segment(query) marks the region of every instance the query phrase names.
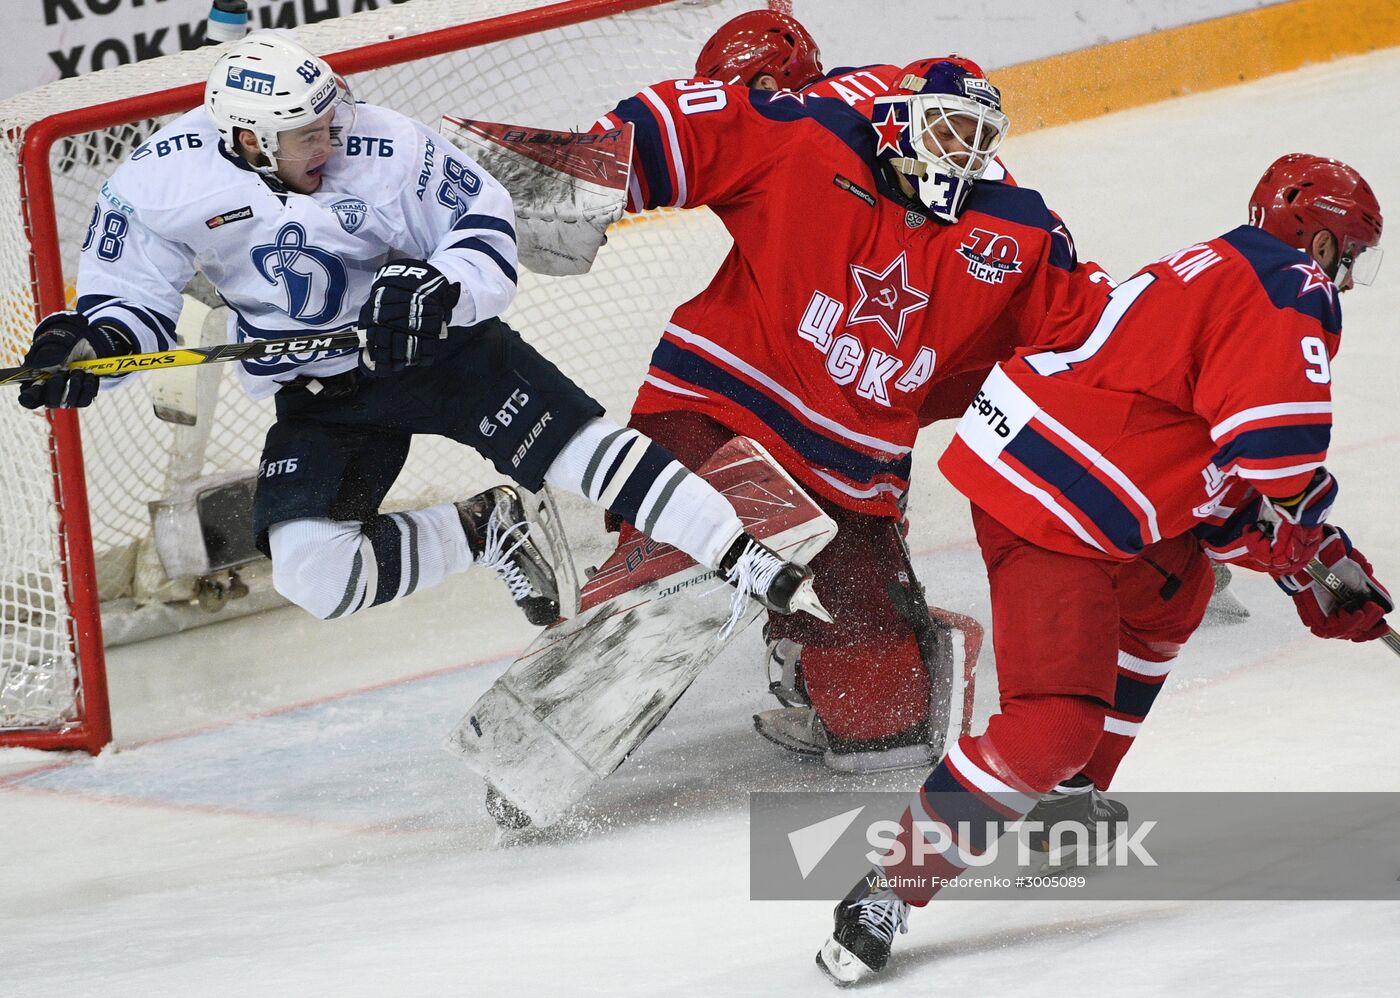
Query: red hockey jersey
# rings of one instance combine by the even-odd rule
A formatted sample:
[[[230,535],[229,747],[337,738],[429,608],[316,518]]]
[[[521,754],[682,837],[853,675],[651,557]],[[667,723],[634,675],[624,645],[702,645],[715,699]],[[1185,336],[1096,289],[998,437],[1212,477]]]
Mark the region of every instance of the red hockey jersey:
[[[956,225],[939,224],[890,186],[874,157],[875,135],[869,120],[843,103],[785,92],[768,93],[706,81],[674,81],[655,85],[624,101],[599,123],[602,128],[632,121],[636,134],[629,208],[710,205],[734,237],[735,245],[707,289],[676,311],[654,353],[633,411],[647,413],[681,409],[697,411],[759,441],[807,487],[846,508],[894,518],[909,480],[911,452],[925,399],[943,381],[989,367],[1020,344],[1034,342],[1050,314],[1073,311],[1085,294],[1102,295],[1076,260],[1070,235],[1034,191],[997,184],[976,184]]]
[[[870,118],[876,98],[887,96],[894,91],[908,67],[883,64],[864,67],[836,69],[802,89],[803,95],[831,98],[841,100]],[[1015,185],[1015,181],[998,156],[988,167],[983,178]]]
[[[1259,229],[1243,226],[1209,242],[1190,246],[1148,266],[1112,292],[1104,309],[1052,332],[1067,349],[1025,348],[995,369],[961,422],[939,465],[956,488],[1009,529],[1042,547],[1085,556],[1127,560],[1148,544],[1224,518],[1224,505],[1247,493],[1230,487],[1242,480],[1267,497],[1290,497],[1301,491],[1324,461],[1331,432],[1330,363],[1339,346],[1341,322],[1337,288],[1312,258]]]

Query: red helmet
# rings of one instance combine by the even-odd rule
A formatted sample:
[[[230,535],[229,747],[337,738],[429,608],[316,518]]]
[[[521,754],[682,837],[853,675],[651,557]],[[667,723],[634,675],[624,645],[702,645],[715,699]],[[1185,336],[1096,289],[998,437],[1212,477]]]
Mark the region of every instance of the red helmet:
[[[696,76],[749,86],[760,74],[770,74],[786,89],[800,89],[823,75],[818,46],[806,29],[791,16],[770,10],[756,10],[741,14],[722,25],[703,46],[696,63]]]
[[[936,63],[947,62],[959,67],[974,76],[985,78],[986,74],[978,63],[970,59],[953,54],[944,56],[922,59],[905,67],[904,73],[920,76],[924,76],[930,67]]]
[[[1338,283],[1349,273],[1355,283],[1369,284],[1380,258],[1377,247],[1381,237],[1383,221],[1378,202],[1369,184],[1351,167],[1339,161],[1313,155],[1294,153],[1279,158],[1268,168],[1249,199],[1250,223],[1299,249],[1309,252],[1315,235],[1324,230],[1336,237],[1340,252]],[[1364,257],[1366,267],[1356,265]]]

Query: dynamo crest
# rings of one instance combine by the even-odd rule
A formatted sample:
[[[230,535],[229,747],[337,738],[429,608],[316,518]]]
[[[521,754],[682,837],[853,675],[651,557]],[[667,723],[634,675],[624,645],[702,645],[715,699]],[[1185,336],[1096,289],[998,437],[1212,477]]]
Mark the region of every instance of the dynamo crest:
[[[352,234],[360,228],[366,218],[368,209],[364,201],[352,198],[347,198],[334,203],[331,207],[343,229],[348,233]]]

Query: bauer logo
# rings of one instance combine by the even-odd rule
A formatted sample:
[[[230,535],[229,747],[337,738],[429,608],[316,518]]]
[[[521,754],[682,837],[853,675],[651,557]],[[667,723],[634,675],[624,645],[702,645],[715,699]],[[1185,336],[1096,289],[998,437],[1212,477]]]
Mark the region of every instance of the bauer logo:
[[[266,96],[270,96],[274,93],[275,83],[275,76],[240,67],[229,67],[226,83],[229,87],[244,92]]]

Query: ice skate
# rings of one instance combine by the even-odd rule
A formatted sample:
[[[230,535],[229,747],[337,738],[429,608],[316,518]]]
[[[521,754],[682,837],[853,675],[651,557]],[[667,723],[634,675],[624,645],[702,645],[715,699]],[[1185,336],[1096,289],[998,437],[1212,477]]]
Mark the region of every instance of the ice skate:
[[[476,564],[494,570],[506,584],[515,603],[521,608],[529,622],[536,626],[547,626],[559,618],[558,590],[554,573],[530,535],[530,529],[522,500],[514,488],[502,484],[456,504]]]
[[[889,890],[878,888],[880,871],[872,871],[860,880],[851,892],[834,909],[834,931],[816,955],[816,963],[838,987],[845,987],[879,973],[887,963],[896,931],[907,932],[907,921],[910,906]]]
[[[792,640],[772,638],[770,623],[765,621],[763,631],[767,651],[768,691],[785,707],[810,707],[810,700],[806,691],[801,662],[802,645]]]
[[[770,742],[796,754],[809,757],[823,757],[829,748],[828,736],[824,725],[810,706],[790,706],[764,711],[754,715],[753,720],[756,732]]]
[[[756,732],[765,739],[792,753],[809,757],[821,757],[828,768],[840,773],[857,774],[928,768],[934,761],[926,721],[894,735],[864,740],[844,739],[831,735],[812,707],[792,706],[760,712],[753,717]]]
[[[1046,856],[1038,872],[1055,873],[1076,866],[1079,851],[1076,847],[1080,841],[1087,843],[1089,856],[1110,845],[1125,828],[1128,818],[1128,808],[1123,803],[1106,797],[1083,775],[1078,775],[1063,782],[1041,798],[1024,819],[1028,822],[1040,822],[1043,827],[1029,834],[1028,844],[1031,849]],[[1083,832],[1070,831],[1059,837],[1052,834],[1056,824],[1068,824],[1082,827]],[[1057,840],[1063,844],[1059,848],[1051,849]]]
[[[723,579],[735,587],[730,621],[721,632],[721,638],[728,637],[744,610],[747,599],[751,597],[770,610],[784,614],[803,611],[828,624],[833,620],[815,593],[812,572],[807,566],[785,561],[765,545],[746,534],[740,534],[721,561],[718,572]]]
[[[853,774],[861,774],[913,769],[929,769],[935,761],[930,741],[928,720],[924,720],[901,732],[869,739],[849,739],[827,732],[828,747],[823,755],[826,766],[834,771]]]

